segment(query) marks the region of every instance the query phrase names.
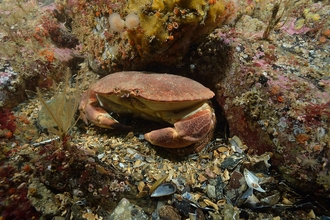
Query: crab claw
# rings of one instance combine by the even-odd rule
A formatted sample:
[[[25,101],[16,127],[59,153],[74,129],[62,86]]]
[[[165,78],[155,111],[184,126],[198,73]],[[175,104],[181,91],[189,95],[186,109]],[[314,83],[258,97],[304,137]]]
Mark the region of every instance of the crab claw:
[[[169,127],[157,130],[152,131],[144,135],[145,139],[151,143],[151,144],[167,148],[183,148],[198,142],[207,144],[207,141],[201,141],[206,138],[211,138],[210,132],[213,132],[215,124],[215,115],[211,109],[206,109],[199,111],[192,115],[178,122],[174,123],[174,128]]]
[[[89,90],[83,94],[79,107],[80,115],[83,120],[87,125],[89,121],[98,126],[103,128],[114,129],[126,129],[130,128],[130,126],[126,126],[120,123],[108,114],[109,113],[102,108],[100,107],[95,106],[98,104],[98,100],[95,93]]]

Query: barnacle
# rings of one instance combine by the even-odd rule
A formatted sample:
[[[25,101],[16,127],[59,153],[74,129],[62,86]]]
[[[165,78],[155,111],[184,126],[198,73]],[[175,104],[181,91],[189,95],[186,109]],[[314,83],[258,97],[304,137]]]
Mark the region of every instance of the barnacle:
[[[239,97],[236,97],[233,101],[234,105],[238,106],[240,105],[244,105],[246,110],[249,111],[250,115],[255,118],[257,118],[263,111],[264,107],[262,104],[264,101],[265,100],[261,97],[263,96],[260,92],[260,91],[255,88],[251,89],[251,90],[244,93]]]
[[[315,170],[319,170],[320,164],[320,163],[316,157],[312,155],[301,155],[297,157],[297,161],[300,162],[300,165],[305,168]]]

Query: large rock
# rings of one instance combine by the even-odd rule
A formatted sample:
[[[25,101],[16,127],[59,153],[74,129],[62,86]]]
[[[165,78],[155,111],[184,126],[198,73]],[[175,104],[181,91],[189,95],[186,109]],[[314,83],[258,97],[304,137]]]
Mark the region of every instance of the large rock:
[[[232,0],[227,0],[209,1],[199,0],[185,1],[181,0],[159,1],[144,0],[140,1],[122,1],[111,4],[107,2],[102,3],[98,2],[82,1],[73,0],[68,2],[64,11],[72,16],[73,20],[72,26],[74,32],[81,42],[84,42],[82,49],[89,54],[91,67],[94,71],[104,75],[123,70],[143,70],[160,65],[182,65],[182,60],[188,52],[192,45],[196,45],[201,42],[204,38],[216,28],[221,26],[226,22],[235,18],[237,10]],[[95,12],[95,8],[100,9]]]

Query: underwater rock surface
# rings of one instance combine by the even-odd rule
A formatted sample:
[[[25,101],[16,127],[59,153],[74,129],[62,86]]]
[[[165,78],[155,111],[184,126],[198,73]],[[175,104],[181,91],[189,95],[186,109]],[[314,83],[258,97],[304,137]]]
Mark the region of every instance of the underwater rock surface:
[[[233,63],[235,69],[228,72],[225,78],[219,83],[217,101],[222,107],[229,126],[230,134],[239,136],[250,148],[251,153],[261,154],[268,151],[274,153],[272,164],[278,167],[280,171],[290,183],[302,189],[311,189],[312,192],[325,197],[329,191],[329,158],[330,154],[329,143],[330,98],[329,64],[329,57],[322,55],[330,48],[325,44],[319,43],[317,47],[311,46],[315,35],[304,35],[305,32],[294,33],[294,38],[286,32],[284,28],[272,36],[272,41],[266,41],[260,40],[261,33],[256,29],[245,27],[253,26],[256,22],[251,18],[245,18],[238,22],[236,32],[229,36],[227,32],[222,30],[221,35],[232,43],[238,60]],[[329,25],[329,21],[321,20],[328,12],[325,8],[330,8],[326,6],[319,11],[321,18],[319,22]],[[255,36],[251,39],[244,36]],[[319,7],[314,4],[309,7]],[[283,26],[288,28],[289,23]]]
[[[254,219],[277,218],[296,219],[307,218],[323,219],[329,216],[330,167],[329,160],[330,77],[329,73],[330,5],[325,1],[197,1],[140,1],[142,6],[138,7],[136,1],[106,0],[88,1],[64,0],[51,4],[47,1],[41,4],[32,0],[22,2],[20,7],[8,0],[0,2],[1,25],[0,32],[1,65],[0,74],[0,143],[1,219],[52,217],[82,219],[106,218],[119,206],[130,203],[143,209],[143,216],[195,218],[199,216],[216,219],[221,216]],[[53,135],[56,126],[46,131],[38,122],[38,116],[44,114],[41,99],[51,100],[67,88],[70,94],[78,90],[79,94],[102,75],[125,70],[140,70],[171,73],[188,77],[200,82],[217,94],[213,104],[216,110],[218,130],[213,141],[199,154],[178,158],[147,143],[142,134],[160,126],[151,122],[122,117],[123,121],[133,127],[130,131],[115,131],[86,126],[80,121],[76,122],[74,115],[64,117],[70,122],[64,132],[59,130],[60,138]],[[151,198],[151,190],[160,180],[177,186],[168,196]],[[43,91],[38,100],[33,94],[27,99],[24,90],[37,87],[50,88],[54,78],[61,85],[54,91]],[[244,170],[251,172],[256,178],[244,178]],[[71,73],[67,85],[62,83],[67,72]],[[260,185],[264,192],[253,190],[254,184]]]
[[[145,0],[141,1],[98,1],[94,2],[76,1],[68,1],[65,6],[63,13],[68,13],[72,19],[72,31],[78,37],[81,42],[86,42],[82,46],[83,51],[89,53],[90,65],[94,71],[104,75],[122,70],[146,70],[149,66],[166,65],[182,65],[182,61],[192,45],[196,45],[201,42],[204,38],[216,28],[235,18],[237,10],[234,6],[233,1],[229,0],[208,1],[200,0],[187,1],[183,0],[157,1]]]

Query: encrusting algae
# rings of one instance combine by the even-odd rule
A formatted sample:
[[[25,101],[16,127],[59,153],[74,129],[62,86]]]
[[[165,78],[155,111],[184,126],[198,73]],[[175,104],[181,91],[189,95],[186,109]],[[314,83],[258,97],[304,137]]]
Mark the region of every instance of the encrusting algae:
[[[137,49],[140,56],[144,58],[145,57],[153,56],[160,53],[173,54],[179,51],[186,51],[189,44],[196,43],[224,22],[226,13],[224,1],[212,1],[198,0],[188,1],[184,0],[156,1],[145,0],[143,3],[135,1],[129,1],[126,8],[127,12],[133,12],[137,13],[140,19],[140,29],[128,30],[128,35]]]
[[[63,3],[72,11],[72,29],[76,36],[85,42],[82,49],[90,55],[90,64],[94,71],[104,74],[111,72],[116,72],[122,69],[146,69],[147,65],[158,63],[168,65],[179,64],[187,53],[191,45],[196,45],[216,28],[221,26],[225,23],[233,20],[236,14],[237,8],[232,0],[224,0],[212,1],[198,0],[188,1],[184,0],[156,1],[147,0],[139,1],[130,0],[126,2],[110,1],[113,3],[96,3],[82,4],[78,7],[72,2],[67,2]],[[87,33],[86,29],[92,29],[93,31]],[[81,11],[81,13],[73,13],[77,10]]]

